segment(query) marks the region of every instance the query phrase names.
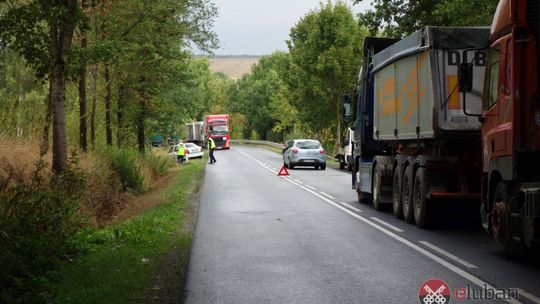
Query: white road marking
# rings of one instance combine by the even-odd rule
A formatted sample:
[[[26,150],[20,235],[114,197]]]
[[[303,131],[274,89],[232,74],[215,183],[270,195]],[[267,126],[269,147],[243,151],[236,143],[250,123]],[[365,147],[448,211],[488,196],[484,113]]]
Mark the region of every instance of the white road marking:
[[[341,205],[345,206],[345,207],[350,209],[356,212],[362,212],[362,210],[355,207],[349,204],[344,202],[340,202]]]
[[[302,184],[304,183],[299,180],[295,179],[294,180],[294,181],[300,184]]]
[[[314,187],[309,185],[305,185],[306,187],[312,190],[316,190],[318,189]]]
[[[321,191],[319,191],[319,193],[331,199],[335,200],[336,198],[333,196],[325,192]]]
[[[399,242],[407,246],[458,275],[476,285],[480,287],[484,287],[488,289],[494,290],[495,287],[470,273],[460,268],[414,243],[381,226],[362,216],[357,214],[350,210],[308,188],[309,186],[300,185],[291,178],[287,179],[284,179],[314,195],[330,205],[346,213],[359,220]],[[505,301],[512,304],[521,304],[522,302],[514,299],[510,299]],[[240,151],[240,152],[256,162],[256,159]],[[523,290],[521,290],[525,296],[525,294],[534,297],[533,295]],[[278,173],[271,170],[274,173]]]
[[[435,251],[464,266],[471,269],[474,269],[479,268],[473,264],[466,261],[452,254],[447,251],[432,244],[426,241],[420,241],[418,242],[429,248]]]
[[[397,232],[403,232],[403,230],[382,220],[375,217],[370,217],[370,218],[383,225],[384,225],[389,228]]]
[[[540,304],[540,298],[532,294],[531,294],[524,290],[520,288],[517,288],[520,297],[522,296],[526,298],[536,304]]]

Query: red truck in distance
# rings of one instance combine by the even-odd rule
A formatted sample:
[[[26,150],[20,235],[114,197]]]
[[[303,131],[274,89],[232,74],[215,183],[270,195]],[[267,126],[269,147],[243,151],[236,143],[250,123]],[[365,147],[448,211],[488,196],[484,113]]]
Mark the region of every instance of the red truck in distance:
[[[230,147],[229,114],[219,114],[217,115],[206,115],[204,123],[204,131],[206,136],[211,138],[214,140],[217,149],[229,149]]]

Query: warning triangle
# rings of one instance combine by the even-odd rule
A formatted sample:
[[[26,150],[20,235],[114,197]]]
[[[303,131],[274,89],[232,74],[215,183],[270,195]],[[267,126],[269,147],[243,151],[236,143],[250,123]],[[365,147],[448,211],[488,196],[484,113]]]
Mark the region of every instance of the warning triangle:
[[[285,165],[283,165],[278,173],[278,176],[289,176],[288,170],[286,169]]]

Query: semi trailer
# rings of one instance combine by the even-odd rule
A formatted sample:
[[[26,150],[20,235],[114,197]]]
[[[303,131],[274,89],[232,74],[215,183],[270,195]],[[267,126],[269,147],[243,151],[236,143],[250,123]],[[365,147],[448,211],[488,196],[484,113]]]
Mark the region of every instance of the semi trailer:
[[[357,191],[359,202],[371,202],[377,211],[385,204],[392,205],[394,215],[424,228],[440,216],[440,204],[445,201],[468,201],[479,204],[481,167],[480,154],[480,121],[466,114],[481,111],[483,80],[486,58],[484,49],[489,35],[489,28],[436,27],[426,27],[400,40],[369,37],[364,42],[364,51],[356,95],[352,100],[354,111],[353,187]],[[458,65],[463,62],[472,63],[471,71],[474,76],[471,91],[464,94],[458,93]],[[344,102],[352,99],[344,97]]]

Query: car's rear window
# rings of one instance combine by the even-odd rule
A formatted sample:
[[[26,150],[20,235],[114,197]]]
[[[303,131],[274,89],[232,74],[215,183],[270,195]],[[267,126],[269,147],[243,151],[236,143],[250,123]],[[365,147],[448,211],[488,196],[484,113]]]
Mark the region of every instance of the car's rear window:
[[[300,141],[296,143],[296,146],[301,149],[316,149],[320,148],[320,143],[316,141]]]

